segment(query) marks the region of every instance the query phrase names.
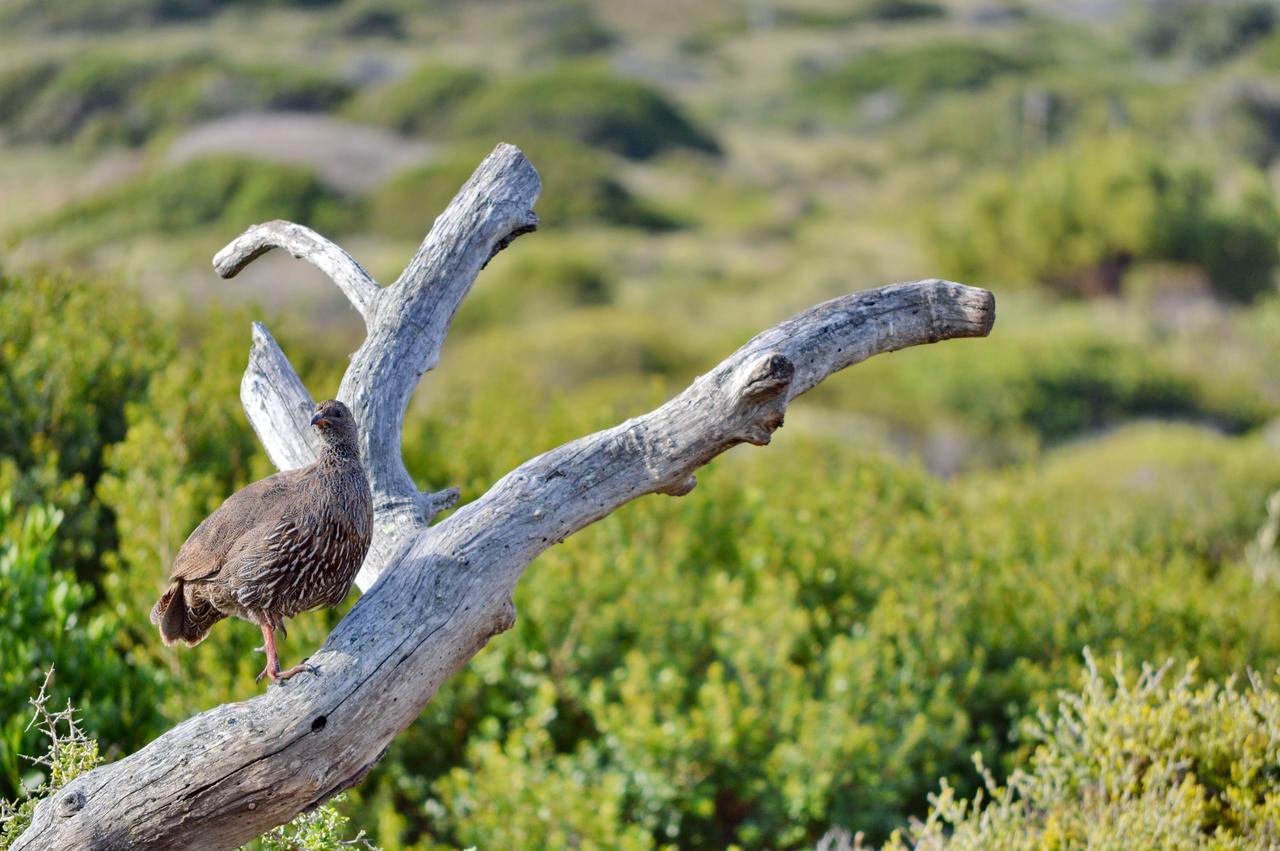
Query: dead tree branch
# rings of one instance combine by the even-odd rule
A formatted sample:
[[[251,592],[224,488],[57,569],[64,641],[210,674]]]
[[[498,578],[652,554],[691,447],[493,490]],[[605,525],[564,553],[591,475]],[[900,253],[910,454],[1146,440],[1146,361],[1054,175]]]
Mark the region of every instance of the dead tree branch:
[[[986,335],[994,322],[994,299],[987,291],[935,279],[896,285],[827,301],[761,333],[658,409],[535,457],[502,478],[483,496],[432,527],[428,520],[457,493],[424,494],[409,480],[400,455],[400,436],[405,406],[421,374],[435,366],[451,317],[480,269],[515,237],[537,226],[531,208],[539,189],[537,174],[517,149],[503,145],[487,158],[438,220],[400,279],[382,290],[341,250],[306,229],[280,222],[252,229],[218,255],[218,270],[229,275],[272,246],[284,247],[343,278],[339,284],[365,316],[369,337],[353,358],[339,393],[360,419],[363,455],[373,483],[380,539],[359,580],[367,592],[311,659],[320,671],[245,702],[219,706],[178,725],[135,754],[82,776],[37,809],[35,821],[15,848],[232,848],[357,784],[451,675],[515,620],[512,592],[527,566],[543,550],[645,493],[683,495],[695,487],[694,471],[737,443],[767,444],[791,401],[832,373],[879,353],[941,340]],[[258,324],[241,394],[251,421],[278,466],[297,466],[313,457],[306,426],[311,397],[266,329]]]

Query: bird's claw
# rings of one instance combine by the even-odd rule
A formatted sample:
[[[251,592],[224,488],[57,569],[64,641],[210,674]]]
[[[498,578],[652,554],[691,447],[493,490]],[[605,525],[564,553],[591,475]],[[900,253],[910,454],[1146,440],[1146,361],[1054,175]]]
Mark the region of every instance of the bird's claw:
[[[283,686],[291,678],[300,673],[306,672],[318,676],[320,672],[319,666],[309,664],[305,658],[302,662],[285,671],[271,671],[265,668],[258,676],[256,681],[260,682],[264,676],[269,677],[272,683]]]

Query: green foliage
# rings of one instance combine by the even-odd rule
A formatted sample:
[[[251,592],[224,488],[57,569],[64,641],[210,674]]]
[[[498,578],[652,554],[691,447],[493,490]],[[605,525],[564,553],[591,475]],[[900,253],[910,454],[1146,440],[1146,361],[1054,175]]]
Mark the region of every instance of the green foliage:
[[[612,46],[617,40],[617,36],[599,20],[591,6],[584,0],[559,0],[553,6],[529,16],[520,29],[523,37],[532,41],[528,51],[531,56],[550,56],[562,58],[583,56],[600,52]]]
[[[686,501],[642,501],[542,556],[517,594],[518,626],[449,683],[359,796],[406,815],[408,836],[424,830],[455,844],[504,845],[518,826],[544,836],[623,844],[640,825],[654,842],[686,847],[807,847],[834,821],[882,838],[916,808],[940,775],[967,782],[966,755],[978,748],[1010,768],[1020,750],[1010,739],[1026,711],[1072,681],[1074,656],[1087,646],[1151,657],[1200,655],[1213,675],[1280,660],[1280,635],[1247,572],[1230,566],[1260,520],[1257,508],[1280,480],[1280,462],[1262,439],[1226,439],[1200,429],[1136,428],[1053,455],[1042,470],[1010,471],[941,482],[915,469],[834,445],[780,436],[768,456],[718,460]],[[531,410],[521,396],[497,388],[421,438],[407,433],[422,480],[459,483],[470,493],[518,459],[596,424],[567,414],[576,404]],[[503,440],[480,440],[462,424],[478,421]],[[438,802],[418,817],[412,805],[431,789]]]
[[[112,521],[91,499],[102,470],[104,447],[123,438],[126,429],[125,406],[144,393],[150,377],[169,354],[166,342],[134,295],[61,277],[38,275],[24,277],[0,276],[0,402],[7,414],[0,421],[0,491],[10,492],[19,505],[49,504],[64,516],[59,535],[59,557],[83,577],[93,578],[98,553],[114,548]],[[113,310],[102,310],[108,299]]]
[[[499,137],[519,141],[528,136],[550,136],[572,139],[634,159],[645,159],[669,149],[686,148],[715,154],[719,150],[714,138],[691,122],[675,104],[643,83],[625,79],[589,65],[565,65],[545,72],[498,81],[475,95],[458,110],[455,125],[458,132],[483,137],[487,142]]]
[[[531,246],[531,250],[517,253],[495,265],[492,275],[464,303],[454,321],[453,332],[465,335],[477,329],[532,325],[575,309],[607,305],[614,301],[616,293],[616,273],[599,257],[584,251],[573,251],[563,243],[553,243],[549,246]]]
[[[964,42],[948,42],[889,50],[874,49],[860,53],[840,67],[803,80],[804,97],[831,102],[848,103],[878,92],[890,92],[909,104],[916,103],[931,94],[949,91],[980,89],[999,76],[1024,71],[1029,67],[1026,60],[993,48]]]
[[[0,24],[29,30],[72,31],[108,31],[143,26],[178,22],[209,17],[226,8],[251,5],[249,0],[61,0],[57,3],[48,3],[43,0],[11,0],[0,12]],[[252,5],[284,7],[318,7],[330,5],[341,0],[266,0]]]
[[[341,848],[356,847],[378,851],[378,847],[365,840],[363,830],[353,838],[346,838],[348,818],[340,813],[337,807],[345,800],[345,796],[339,795],[317,809],[302,814],[289,823],[270,831],[245,848],[263,851],[337,851]]]
[[[0,606],[4,627],[0,632],[0,766],[0,797],[7,798],[17,792],[27,774],[18,754],[31,753],[44,728],[33,729],[22,715],[22,707],[40,682],[42,669],[52,664],[64,671],[62,687],[92,713],[92,729],[110,744],[129,748],[139,745],[160,719],[154,703],[156,693],[154,673],[136,667],[132,657],[101,651],[111,645],[120,626],[118,618],[106,610],[91,614],[92,587],[77,581],[72,572],[55,567],[55,536],[60,514],[44,507],[16,508],[10,495],[0,496]],[[61,763],[55,760],[49,782],[59,788],[67,779]]]
[[[345,100],[351,90],[343,83],[318,71],[280,66],[220,62],[208,56],[196,55],[173,60],[135,59],[92,52],[57,65],[42,61],[11,70],[0,81],[0,102],[10,102],[14,108],[0,111],[0,123],[16,141],[30,143],[64,143],[76,140],[89,144],[141,144],[163,129],[178,128],[203,120],[240,111],[269,109],[328,110]]]
[[[1280,217],[1268,193],[1251,188],[1235,203],[1219,192],[1203,169],[1184,166],[1155,147],[1127,135],[1056,150],[1041,156],[1016,175],[987,174],[976,178],[953,207],[935,224],[931,236],[937,257],[948,273],[1012,282],[1039,281],[1070,295],[1117,293],[1123,271],[1135,260],[1165,260],[1193,264],[1203,269],[1220,295],[1243,302],[1274,288],[1273,275],[1280,260]]]
[[[1107,682],[1087,655],[1088,668],[1081,691],[1062,695],[1056,717],[1044,713],[1027,725],[1023,736],[1037,745],[1027,770],[1017,769],[1002,787],[984,767],[980,754],[974,757],[986,789],[965,800],[947,783],[932,797],[929,818],[889,844],[889,848],[1008,849],[1073,848],[1261,848],[1280,843],[1280,774],[1274,769],[1280,759],[1280,694],[1255,673],[1243,689],[1233,681],[1201,683],[1194,663],[1177,682],[1167,682],[1168,665],[1156,670],[1146,665],[1135,679],[1117,659],[1114,682]]]
[[[778,10],[778,16],[782,23],[820,29],[872,22],[902,22],[946,17],[946,8],[927,0],[858,0],[852,3],[841,4],[842,8],[818,7],[789,7]]]
[[[1139,418],[1179,419],[1210,424],[1233,433],[1257,428],[1280,413],[1280,394],[1267,391],[1266,365],[1275,354],[1262,329],[1256,336],[1219,323],[1196,329],[1174,329],[1153,318],[1149,309],[1101,304],[1052,305],[1040,300],[1024,303],[1012,299],[1002,307],[1001,331],[979,344],[957,343],[934,350],[916,350],[870,361],[837,382],[830,382],[813,391],[815,399],[834,410],[860,413],[888,423],[899,436],[917,447],[950,434],[966,437],[966,465],[1024,460],[1042,448]]]
[[[483,847],[579,848],[588,851],[642,851],[656,847],[650,830],[641,824],[627,823],[625,816],[629,783],[626,773],[610,768],[595,749],[588,747],[572,754],[558,754],[548,728],[556,720],[556,688],[545,679],[530,697],[527,717],[504,738],[494,741],[496,730],[480,737],[467,749],[468,768],[456,768],[437,785],[441,796],[431,809],[444,825],[449,826],[462,844]]]
[[[1184,54],[1199,62],[1214,63],[1231,57],[1274,31],[1277,23],[1276,6],[1267,0],[1146,0],[1146,8],[1134,30],[1133,43],[1138,50],[1158,58]]]
[[[353,222],[353,205],[322,183],[314,173],[305,168],[232,157],[209,157],[194,160],[164,172],[151,174],[87,200],[69,205],[45,220],[28,227],[27,233],[55,234],[72,246],[91,247],[105,242],[148,234],[178,234],[215,226],[229,233],[241,230],[248,223],[279,219],[295,221],[329,233],[342,230]]]
[[[458,107],[486,84],[486,75],[474,69],[433,63],[420,66],[404,77],[389,83],[367,89],[353,99],[345,111],[352,119],[386,126],[405,133],[438,134],[443,127],[447,127]]]
[[[658,229],[669,227],[674,223],[638,199],[613,176],[615,167],[608,156],[579,143],[547,137],[519,138],[519,146],[536,166],[544,188],[536,207],[542,225],[552,229],[574,224],[607,224]],[[370,225],[376,232],[404,239],[420,239],[493,146],[486,144],[461,146],[438,161],[394,175],[374,192],[368,201]]]

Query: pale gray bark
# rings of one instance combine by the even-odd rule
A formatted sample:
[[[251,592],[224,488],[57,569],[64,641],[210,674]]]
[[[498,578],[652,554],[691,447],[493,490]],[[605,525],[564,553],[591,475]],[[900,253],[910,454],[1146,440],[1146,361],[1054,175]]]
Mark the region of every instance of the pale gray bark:
[[[480,268],[513,238],[537,225],[530,208],[538,192],[537,175],[518,150],[501,145],[481,166],[440,218],[399,281],[386,289],[369,290],[350,257],[312,232],[279,223],[252,230],[219,254],[219,269],[233,272],[274,244],[347,276],[343,288],[365,316],[370,333],[348,370],[339,394],[357,412],[380,521],[381,547],[361,575],[366,594],[309,660],[320,669],[245,702],[219,706],[184,722],[133,755],[88,773],[42,804],[16,848],[230,848],[355,785],[451,675],[515,619],[511,596],[521,573],[540,552],[641,494],[686,494],[695,486],[694,471],[736,443],[767,444],[792,400],[832,373],[875,354],[946,339],[987,335],[995,318],[991,293],[938,279],[895,285],[822,303],[758,335],[666,404],[642,416],[544,453],[501,478],[486,494],[432,527],[427,520],[452,497],[424,494],[409,480],[399,453],[404,407],[421,374],[435,365],[450,319]],[[294,467],[312,457],[306,424],[311,398],[266,330],[258,324],[242,394],[251,420],[277,465]]]

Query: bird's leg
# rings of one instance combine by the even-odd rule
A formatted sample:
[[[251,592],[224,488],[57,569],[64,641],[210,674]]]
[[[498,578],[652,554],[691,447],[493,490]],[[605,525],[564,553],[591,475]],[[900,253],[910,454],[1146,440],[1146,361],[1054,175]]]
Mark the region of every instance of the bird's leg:
[[[274,637],[274,630],[270,623],[264,622],[261,626],[264,638],[264,645],[267,655],[267,665],[255,680],[260,681],[264,676],[277,683],[288,679],[299,673],[306,671],[317,673],[318,669],[303,662],[285,671],[280,670],[279,660]]]
[[[260,625],[264,638],[264,646],[258,650],[265,650],[267,657],[266,667],[256,676],[256,681],[261,681],[264,676],[268,677],[273,682],[278,681],[280,671],[278,657],[272,627],[265,620]]]

